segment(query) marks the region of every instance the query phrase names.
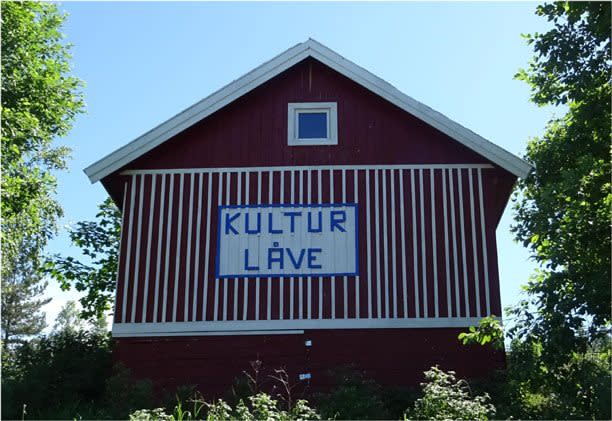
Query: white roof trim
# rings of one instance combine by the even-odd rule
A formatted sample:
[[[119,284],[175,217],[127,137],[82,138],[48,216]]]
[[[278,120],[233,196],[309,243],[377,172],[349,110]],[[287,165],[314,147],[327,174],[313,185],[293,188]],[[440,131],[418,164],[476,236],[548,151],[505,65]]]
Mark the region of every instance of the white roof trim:
[[[404,94],[388,83],[317,42],[310,39],[291,48],[188,108],[86,168],[84,171],[92,183],[96,182],[119,169],[179,133],[186,129],[308,57],[313,57],[362,86],[439,130],[508,171],[519,177],[525,177],[532,168],[530,164],[425,105]]]

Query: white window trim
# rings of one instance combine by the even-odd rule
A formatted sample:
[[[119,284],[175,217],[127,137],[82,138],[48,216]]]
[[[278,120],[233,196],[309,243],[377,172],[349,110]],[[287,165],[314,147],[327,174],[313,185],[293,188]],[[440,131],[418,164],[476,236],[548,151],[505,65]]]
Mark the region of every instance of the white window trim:
[[[308,102],[306,103],[288,103],[288,146],[332,145],[338,145],[337,120],[337,102]],[[327,114],[328,129],[327,131],[329,136],[326,138],[318,138],[298,139],[298,115],[301,113],[320,113],[323,112]]]

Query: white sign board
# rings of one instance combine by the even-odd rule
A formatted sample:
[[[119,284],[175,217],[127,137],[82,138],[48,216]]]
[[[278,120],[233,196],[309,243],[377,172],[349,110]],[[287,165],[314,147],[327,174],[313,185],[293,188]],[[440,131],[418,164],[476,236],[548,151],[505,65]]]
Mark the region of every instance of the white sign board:
[[[272,205],[219,206],[218,217],[218,234],[216,264],[216,274],[217,278],[249,277],[328,276],[358,275],[357,208],[355,204],[339,204],[295,205]]]

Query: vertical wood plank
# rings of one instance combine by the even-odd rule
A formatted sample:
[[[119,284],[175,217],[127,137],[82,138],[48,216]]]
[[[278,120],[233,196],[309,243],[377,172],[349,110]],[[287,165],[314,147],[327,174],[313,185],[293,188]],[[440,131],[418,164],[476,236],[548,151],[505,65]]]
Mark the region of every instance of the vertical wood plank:
[[[476,228],[474,204],[474,195],[473,180],[472,169],[468,169],[469,197],[470,195],[470,210],[471,232],[471,236],[474,270],[474,276],[476,308],[476,316],[481,318],[480,290],[479,271],[477,247],[476,234]]]
[[[148,303],[149,278],[150,272],[151,244],[153,239],[152,236],[153,221],[155,205],[156,181],[156,174],[152,174],[151,189],[149,204],[149,217],[147,239],[147,248],[145,261],[146,263],[144,280],[145,280],[143,292],[143,308],[141,321],[146,323],[146,318]]]
[[[200,268],[201,264],[200,259],[200,247],[202,210],[203,200],[203,173],[199,173],[198,176],[197,212],[196,225],[196,241],[194,262],[195,260],[194,269],[194,282],[191,320],[196,322],[197,316],[197,308],[199,292],[199,284]]]
[[[486,312],[486,316],[491,316],[489,281],[488,262],[487,249],[485,216],[484,209],[484,202],[482,182],[482,172],[480,168],[478,168],[477,173],[478,177],[479,199],[480,222],[481,228],[482,247],[483,259],[483,263],[485,286]]]
[[[419,291],[418,274],[419,270],[418,265],[417,242],[417,233],[418,229],[417,227],[415,191],[415,173],[414,169],[410,169],[411,187],[412,216],[413,236],[413,267],[414,287],[415,313],[415,317],[420,317],[420,302]]]

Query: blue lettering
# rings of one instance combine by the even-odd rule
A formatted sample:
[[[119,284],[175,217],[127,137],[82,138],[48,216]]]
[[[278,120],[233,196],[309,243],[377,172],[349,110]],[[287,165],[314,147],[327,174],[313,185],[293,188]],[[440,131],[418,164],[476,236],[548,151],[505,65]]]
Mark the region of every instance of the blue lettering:
[[[244,258],[244,266],[245,270],[250,271],[254,270],[258,270],[260,269],[259,266],[249,266],[249,250],[247,249],[245,249]]]
[[[294,212],[284,212],[283,215],[285,216],[289,216],[290,218],[290,232],[293,233],[295,232],[295,218],[299,216],[301,216],[302,212],[292,211]]]
[[[311,269],[319,269],[323,267],[319,264],[315,264],[317,257],[316,255],[315,257],[315,253],[321,253],[323,249],[317,248],[309,248],[308,251],[308,268]]]
[[[285,249],[291,262],[295,269],[299,269],[301,266],[305,254],[305,250],[301,249],[297,260],[296,261],[295,257],[289,248]]]
[[[330,229],[332,233],[334,230],[334,228],[338,228],[341,232],[346,232],[346,230],[340,224],[340,223],[344,224],[346,221],[346,213],[343,209],[342,211],[331,211],[330,216],[331,220],[330,221]]]
[[[225,235],[226,235],[230,234],[230,230],[233,234],[238,234],[238,231],[232,226],[232,222],[236,220],[240,215],[240,213],[237,213],[232,216],[228,214],[226,214],[225,223]]]
[[[259,234],[261,231],[261,215],[258,211],[257,216],[257,228],[255,229],[250,229],[249,226],[249,215],[248,211],[245,215],[245,232],[248,234]]]
[[[283,252],[283,248],[278,248],[279,243],[274,241],[273,245],[274,247],[268,249],[268,269],[272,269],[272,263],[279,263],[279,269],[284,270]]]
[[[273,224],[273,213],[271,212],[267,215],[269,215],[268,222],[268,232],[272,234],[281,234],[283,233],[282,229],[274,229]]]
[[[308,232],[322,232],[322,212],[318,210],[318,228],[313,228],[312,223],[312,212],[308,212]]]

